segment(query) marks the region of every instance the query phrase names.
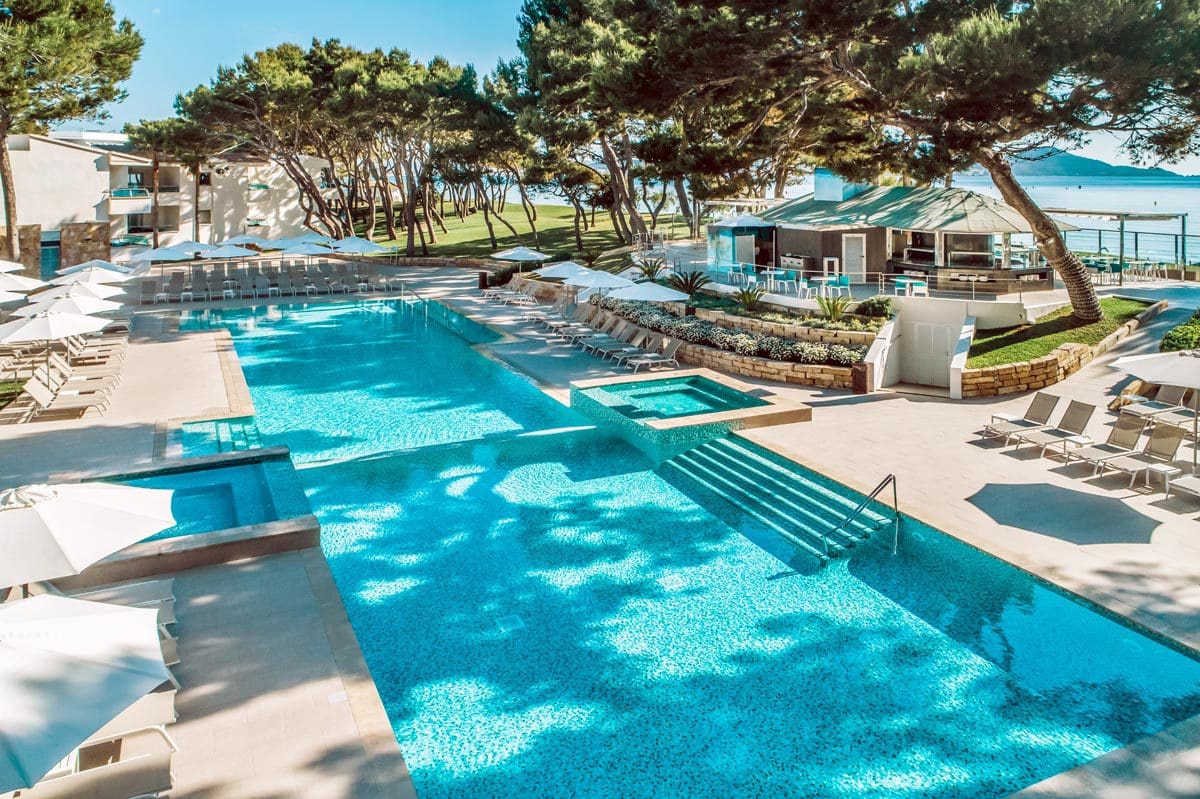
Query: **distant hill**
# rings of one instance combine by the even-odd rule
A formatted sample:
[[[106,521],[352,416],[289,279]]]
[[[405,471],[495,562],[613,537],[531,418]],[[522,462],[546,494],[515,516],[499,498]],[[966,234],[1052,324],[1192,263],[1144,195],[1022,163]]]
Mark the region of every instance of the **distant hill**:
[[[1115,165],[1096,159],[1081,156],[1051,148],[1031,151],[1025,158],[1013,160],[1013,172],[1018,177],[1126,177],[1130,178],[1200,180],[1200,176],[1186,176],[1157,167],[1147,168]],[[982,175],[986,174],[980,167],[976,167],[963,174],[970,175]]]

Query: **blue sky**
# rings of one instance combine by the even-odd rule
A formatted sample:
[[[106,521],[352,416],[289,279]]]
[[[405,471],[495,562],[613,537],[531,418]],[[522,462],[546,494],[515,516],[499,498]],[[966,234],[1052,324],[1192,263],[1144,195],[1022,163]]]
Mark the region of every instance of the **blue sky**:
[[[129,99],[111,108],[112,119],[99,127],[118,130],[125,122],[171,115],[174,96],[212,78],[218,65],[235,63],[243,54],[288,40],[304,44],[314,38],[337,38],[361,48],[401,47],[423,61],[440,54],[454,62],[474,64],[481,73],[490,70],[499,59],[515,56],[516,17],[522,0],[290,0],[111,0],[119,13],[133,20],[147,41],[127,88]],[[1080,153],[1115,163],[1130,163],[1118,152],[1114,138],[1099,137]],[[1170,168],[1183,173],[1200,173],[1200,159],[1194,158]],[[67,127],[98,127],[93,123],[77,123]]]

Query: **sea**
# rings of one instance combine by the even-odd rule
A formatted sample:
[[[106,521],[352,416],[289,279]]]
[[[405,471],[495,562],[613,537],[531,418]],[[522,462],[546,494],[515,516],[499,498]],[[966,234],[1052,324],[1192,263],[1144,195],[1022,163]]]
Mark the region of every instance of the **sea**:
[[[1018,178],[1033,199],[1044,208],[1066,208],[1083,211],[1187,214],[1186,258],[1191,264],[1200,261],[1200,177],[1061,177],[1039,176]],[[1169,262],[1181,256],[1180,249],[1183,224],[1180,219],[1168,220],[1129,220],[1126,225],[1126,254]],[[1063,216],[1056,217],[1081,229],[1066,233],[1069,245],[1078,250],[1093,251],[1104,250],[1116,254],[1119,248],[1118,221],[1096,216]],[[999,193],[987,176],[958,176],[952,185],[999,198]]]

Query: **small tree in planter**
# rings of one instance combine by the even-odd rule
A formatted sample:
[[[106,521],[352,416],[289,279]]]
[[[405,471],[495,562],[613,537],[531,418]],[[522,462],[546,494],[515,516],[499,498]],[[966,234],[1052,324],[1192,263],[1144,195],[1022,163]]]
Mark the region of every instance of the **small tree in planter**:
[[[761,309],[762,303],[762,299],[766,292],[761,286],[752,286],[740,289],[731,295],[733,300],[747,313],[753,313]]]
[[[685,311],[685,315],[692,317],[695,313],[695,308],[692,302],[694,295],[713,281],[702,271],[693,271],[686,273],[676,273],[669,276],[668,281],[672,288],[688,295]]]

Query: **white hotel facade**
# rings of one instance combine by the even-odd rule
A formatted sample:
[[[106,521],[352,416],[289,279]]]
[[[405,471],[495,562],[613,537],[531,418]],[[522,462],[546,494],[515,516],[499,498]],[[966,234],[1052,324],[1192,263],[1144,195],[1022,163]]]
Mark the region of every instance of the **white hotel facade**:
[[[20,227],[36,226],[42,273],[95,256],[94,245],[89,253],[73,252],[75,236],[63,236],[65,229],[86,229],[79,223],[100,223],[91,228],[106,236],[113,260],[132,260],[152,245],[153,161],[127,151],[126,136],[117,133],[61,131],[48,135],[17,135],[8,137],[7,144],[13,167]],[[306,230],[296,185],[280,167],[265,161],[215,159],[200,170],[198,195],[191,169],[169,162],[159,162],[158,221],[160,247],[192,239],[211,244],[243,233],[268,238],[298,235]],[[308,157],[305,164],[317,181],[323,182],[327,161]],[[0,229],[8,225],[0,202]]]

